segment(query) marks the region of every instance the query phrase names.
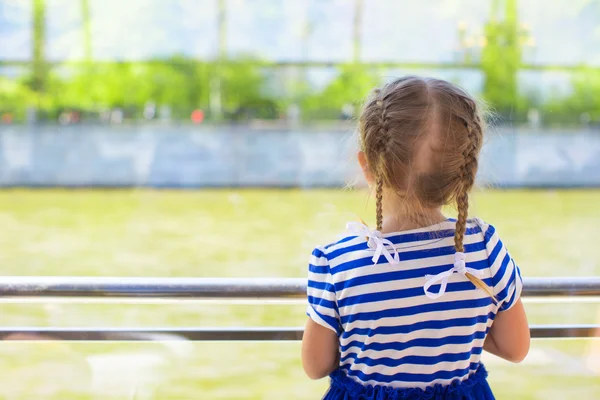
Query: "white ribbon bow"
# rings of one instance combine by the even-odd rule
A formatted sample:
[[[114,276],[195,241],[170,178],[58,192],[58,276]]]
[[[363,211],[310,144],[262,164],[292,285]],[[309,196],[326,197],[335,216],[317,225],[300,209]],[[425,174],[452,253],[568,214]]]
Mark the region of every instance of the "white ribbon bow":
[[[482,271],[466,267],[466,254],[462,252],[456,252],[455,257],[454,266],[450,270],[434,275],[426,275],[425,277],[427,280],[423,288],[426,296],[432,299],[436,299],[440,297],[445,293],[448,281],[450,277],[453,273],[458,273],[464,276],[468,273],[475,276],[480,277]],[[440,283],[441,287],[438,293],[429,292],[429,289],[432,285]]]
[[[367,244],[369,248],[376,250],[372,260],[375,265],[382,254],[390,264],[399,264],[400,261],[398,252],[394,245],[389,239],[383,238],[381,232],[375,230],[371,231],[366,225],[356,222],[348,222],[345,228],[350,232],[359,236],[363,236],[367,238]],[[386,247],[386,245],[392,247],[393,251],[393,256]]]

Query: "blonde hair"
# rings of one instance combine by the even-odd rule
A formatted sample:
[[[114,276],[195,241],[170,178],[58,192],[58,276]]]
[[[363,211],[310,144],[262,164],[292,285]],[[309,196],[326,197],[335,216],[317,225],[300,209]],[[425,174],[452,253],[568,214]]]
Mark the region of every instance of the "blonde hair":
[[[484,124],[477,102],[465,91],[452,83],[438,79],[409,76],[394,81],[374,91],[365,104],[359,121],[360,146],[365,155],[369,169],[375,179],[376,209],[377,230],[382,230],[383,214],[382,208],[384,187],[394,190],[411,207],[429,208],[455,204],[458,212],[454,240],[455,252],[464,252],[464,237],[468,215],[469,193],[474,185],[483,138]],[[479,278],[467,273],[467,278],[476,286],[484,290],[494,299],[493,291]],[[427,151],[426,166],[421,165],[416,155]]]

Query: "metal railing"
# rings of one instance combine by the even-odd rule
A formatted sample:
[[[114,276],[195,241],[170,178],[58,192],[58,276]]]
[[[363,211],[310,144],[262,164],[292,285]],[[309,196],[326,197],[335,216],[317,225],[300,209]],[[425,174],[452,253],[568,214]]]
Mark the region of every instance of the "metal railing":
[[[283,279],[263,278],[245,279],[213,278],[110,278],[64,277],[5,277],[0,280],[0,299],[15,298],[19,299],[28,298],[113,298],[117,299],[140,298],[190,300],[223,299],[303,299],[306,295],[306,279]],[[71,328],[1,327],[0,339],[23,334],[43,340],[94,341],[110,340],[143,341],[168,340],[190,340],[195,341],[224,340],[264,341],[269,340],[301,340],[302,328],[295,327],[225,328]],[[600,298],[600,277],[584,278],[530,278],[524,280],[523,297],[551,298],[556,297]],[[573,338],[600,337],[600,325],[535,325],[530,328],[533,338]]]

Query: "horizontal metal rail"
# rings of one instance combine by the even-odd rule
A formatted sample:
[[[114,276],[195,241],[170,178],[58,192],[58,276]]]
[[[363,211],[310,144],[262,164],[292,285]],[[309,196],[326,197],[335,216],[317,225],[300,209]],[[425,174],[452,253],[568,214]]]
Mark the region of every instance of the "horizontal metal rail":
[[[134,278],[108,277],[2,277],[0,281],[0,297],[78,297],[97,298],[101,297],[120,298],[163,298],[194,299],[285,298],[304,298],[306,294],[306,279],[294,278]],[[574,296],[581,297],[600,296],[600,277],[557,278],[525,278],[523,296],[532,297],[557,297]]]
[[[199,341],[296,341],[302,339],[303,329],[298,327],[222,328],[37,328],[33,327],[21,328],[14,328],[0,328],[0,340],[19,340],[25,336],[36,337],[35,341],[53,340],[76,341],[169,341],[176,340]],[[600,325],[542,325],[540,326],[531,326],[531,336],[538,339],[543,338],[600,338]]]
[[[303,299],[306,295],[306,279],[256,278],[241,279],[235,278],[166,278],[26,277],[5,277],[0,279],[0,298],[106,298],[227,299],[256,298],[261,299]],[[301,328],[90,328],[4,327],[0,329],[0,340],[11,340],[120,341],[153,341],[176,340],[207,341],[279,341],[300,340],[303,332]],[[583,278],[525,278],[523,295],[529,297],[600,297],[600,277]],[[600,337],[600,325],[542,325],[530,327],[533,338],[585,338]]]

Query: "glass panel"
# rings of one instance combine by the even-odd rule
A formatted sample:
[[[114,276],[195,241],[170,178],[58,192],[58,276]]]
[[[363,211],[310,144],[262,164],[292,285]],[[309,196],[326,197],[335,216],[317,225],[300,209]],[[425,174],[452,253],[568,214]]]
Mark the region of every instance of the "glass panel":
[[[363,97],[375,86],[409,74],[432,76],[455,82],[489,105],[489,124],[469,213],[493,223],[526,277],[599,276],[600,174],[600,2],[585,0],[441,0],[416,2],[407,0],[0,0],[0,264],[4,276],[221,277],[306,277],[308,256],[315,245],[334,242],[351,219],[374,223],[374,204],[355,159],[357,122]],[[35,336],[14,335],[0,345],[0,377],[0,396],[8,399],[179,398],[318,399],[328,382],[307,380],[299,363],[299,342],[273,343],[104,343],[34,342]],[[283,303],[143,300],[11,299],[0,298],[0,327],[301,327],[306,321],[304,300]],[[534,341],[530,356],[522,365],[513,365],[484,356],[498,398],[541,399],[600,398],[600,340],[552,340]],[[600,324],[599,299],[525,299],[531,324]],[[351,182],[354,190],[340,190]]]

